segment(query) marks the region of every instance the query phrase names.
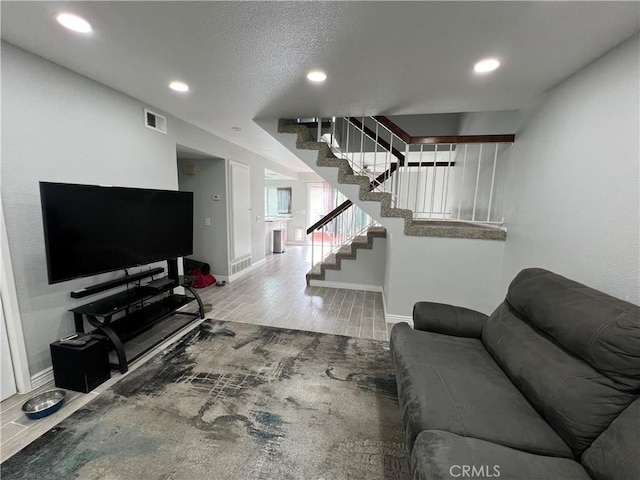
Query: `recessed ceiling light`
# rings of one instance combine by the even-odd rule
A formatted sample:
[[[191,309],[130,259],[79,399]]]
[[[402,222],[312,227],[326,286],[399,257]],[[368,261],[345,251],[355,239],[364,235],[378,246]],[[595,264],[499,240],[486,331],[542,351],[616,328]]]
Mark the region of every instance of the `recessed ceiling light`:
[[[83,18],[74,14],[68,13],[61,13],[56,16],[57,22],[66,28],[73,31],[80,33],[92,33],[92,28],[89,22]]]
[[[474,66],[474,71],[477,73],[486,73],[491,72],[495,70],[499,67],[501,63],[498,59],[494,58],[486,58],[477,62]]]
[[[232,129],[232,131],[236,132],[240,132],[242,130],[241,127],[235,126],[230,128]]]
[[[170,88],[175,91],[184,93],[188,91],[189,90],[189,86],[185,83],[180,81],[173,81],[169,84],[169,88]]]
[[[327,76],[325,72],[317,70],[313,70],[315,71],[310,71],[307,75],[307,79],[314,82],[322,82],[326,80]]]

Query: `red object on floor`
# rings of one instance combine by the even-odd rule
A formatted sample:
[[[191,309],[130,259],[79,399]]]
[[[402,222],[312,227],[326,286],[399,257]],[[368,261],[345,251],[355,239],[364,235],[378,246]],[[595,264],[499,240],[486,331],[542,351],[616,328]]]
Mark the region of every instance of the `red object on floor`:
[[[215,284],[216,280],[214,276],[210,274],[202,275],[201,271],[198,267],[188,272],[188,274],[196,277],[194,281],[192,282],[191,286],[195,288],[202,288]]]

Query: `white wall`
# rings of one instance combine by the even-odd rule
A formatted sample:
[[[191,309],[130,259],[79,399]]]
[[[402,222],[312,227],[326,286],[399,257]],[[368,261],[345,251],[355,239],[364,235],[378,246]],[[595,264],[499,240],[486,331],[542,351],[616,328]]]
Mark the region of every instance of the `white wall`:
[[[387,262],[384,287],[386,313],[391,316],[410,317],[415,301],[428,301],[458,305],[490,314],[501,300],[497,292],[502,264],[505,242],[492,240],[461,239],[413,236],[407,236],[399,232],[387,232]]]
[[[509,282],[521,268],[535,266],[546,268],[633,303],[640,303],[639,182],[640,41],[637,35],[554,88],[536,104],[517,138],[510,160],[505,191],[508,234],[501,284],[503,295]]]
[[[456,135],[494,135],[511,134],[516,133],[522,124],[523,120],[523,115],[521,111],[510,110],[508,111],[482,112],[471,112],[461,114],[459,129]]]
[[[325,270],[325,282],[334,282],[342,284],[350,284],[363,285],[382,288],[384,281],[386,258],[386,238],[374,237],[371,249],[357,249],[357,258],[354,260],[341,260],[341,270]],[[321,285],[321,282],[314,281],[313,285]]]
[[[49,343],[73,331],[72,315],[66,311],[87,301],[70,299],[69,294],[71,290],[121,276],[118,272],[48,286],[38,182],[43,181],[115,185],[147,188],[178,189],[176,143],[216,157],[235,160],[252,166],[251,188],[253,193],[252,206],[255,215],[264,218],[264,167],[287,174],[280,166],[231,143],[173,117],[167,116],[169,135],[164,135],[143,127],[143,108],[147,105],[2,41],[2,198],[30,372],[35,375],[50,366]],[[260,221],[252,225],[252,254],[255,262],[264,258],[264,224]]]
[[[405,115],[398,115],[388,116],[388,118],[405,132],[411,136],[445,136],[458,134],[459,125],[463,114],[457,113],[447,113],[443,114]]]

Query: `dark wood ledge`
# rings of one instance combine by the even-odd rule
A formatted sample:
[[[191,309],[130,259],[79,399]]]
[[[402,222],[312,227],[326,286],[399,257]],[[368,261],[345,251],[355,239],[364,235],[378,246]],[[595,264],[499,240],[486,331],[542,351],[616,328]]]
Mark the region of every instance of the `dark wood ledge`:
[[[469,135],[447,136],[411,136],[394,123],[387,116],[374,116],[375,119],[392,133],[400,138],[407,144],[417,145],[448,144],[493,143],[511,143],[515,141],[515,134],[497,135]]]

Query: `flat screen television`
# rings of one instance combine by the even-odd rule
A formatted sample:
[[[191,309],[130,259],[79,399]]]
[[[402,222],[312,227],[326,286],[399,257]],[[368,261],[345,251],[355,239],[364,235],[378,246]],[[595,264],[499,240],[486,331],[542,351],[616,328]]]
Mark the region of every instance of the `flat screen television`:
[[[40,190],[44,229],[48,277],[50,284],[193,254],[193,194],[189,192],[44,182],[40,182]]]

